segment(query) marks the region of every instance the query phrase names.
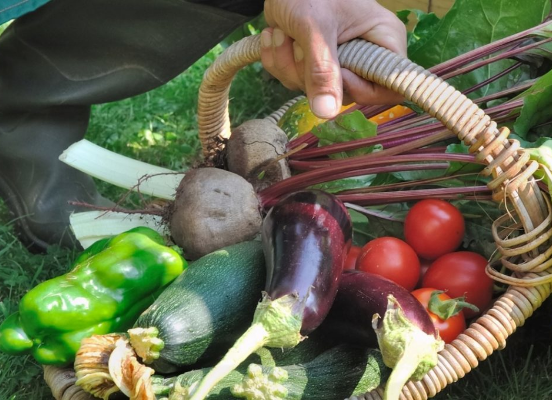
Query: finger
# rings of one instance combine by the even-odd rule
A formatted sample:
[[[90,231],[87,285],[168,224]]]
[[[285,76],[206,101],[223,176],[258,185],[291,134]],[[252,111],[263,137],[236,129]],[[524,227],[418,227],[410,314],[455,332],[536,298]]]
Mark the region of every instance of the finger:
[[[365,80],[349,70],[343,69],[342,72],[344,89],[346,92],[356,103],[364,105],[394,105],[399,104],[404,100],[401,95],[389,89],[369,81]]]
[[[401,56],[406,57],[407,55],[407,34],[405,25],[390,11],[382,7],[377,9],[377,12],[370,18],[377,23],[371,27],[368,32],[364,33],[361,37],[366,40],[393,51]]]
[[[297,40],[304,53],[304,62],[306,94],[309,99],[310,106],[314,114],[321,118],[331,118],[338,114],[342,101],[343,90],[341,79],[341,70],[338,63],[337,52],[337,35],[336,30],[331,27],[326,29],[325,32],[313,30],[306,32],[306,35]],[[328,26],[324,24],[314,24],[311,26]]]
[[[281,0],[265,0],[264,3],[264,14],[265,20],[268,26],[272,27],[277,26],[276,20],[274,19],[273,15],[277,15],[276,10],[278,10],[278,2]]]
[[[274,74],[276,74],[279,80],[289,89],[293,90],[304,89],[304,85],[300,78],[295,59],[293,40],[278,28],[273,29],[272,42],[272,50],[274,61]]]
[[[275,63],[274,56],[272,49],[272,42],[273,28],[265,28],[261,33],[261,61],[265,69],[269,70],[273,68]]]
[[[404,57],[408,56],[407,55],[406,29],[404,23],[399,20],[393,13],[382,7],[377,7],[374,11],[371,20],[377,23],[369,28],[369,30],[360,36],[362,38],[378,45],[386,48]],[[388,104],[393,105],[398,104],[404,100],[402,96],[390,90],[371,82],[366,81],[348,70],[342,71],[344,89],[352,99],[359,104],[368,105]]]
[[[304,90],[304,84],[300,77],[303,74],[299,74],[295,64],[294,55],[293,41],[278,28],[266,28],[261,34],[261,61],[266,71],[270,73],[273,77],[277,79],[287,88],[291,90]]]
[[[304,92],[306,91],[305,87],[304,58],[304,52],[299,44],[295,40],[293,43],[293,55],[295,63],[296,70],[298,77],[299,82],[301,82],[301,88]]]
[[[344,85],[343,95],[342,106],[347,106],[355,102],[353,97],[348,93],[346,88]]]

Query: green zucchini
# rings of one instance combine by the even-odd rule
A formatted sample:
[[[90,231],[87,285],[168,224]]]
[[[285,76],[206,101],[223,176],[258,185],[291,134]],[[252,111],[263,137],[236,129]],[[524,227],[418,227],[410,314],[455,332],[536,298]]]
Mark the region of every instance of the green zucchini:
[[[297,364],[303,364],[312,360],[320,355],[324,352],[338,345],[343,342],[341,339],[335,336],[330,336],[321,330],[318,329],[313,332],[296,346],[291,348],[266,348],[262,351],[269,351],[270,359],[273,360],[274,365],[281,366]],[[252,362],[258,363],[260,361],[255,360],[251,361],[247,360],[243,363],[247,366],[247,365]],[[266,366],[271,364],[263,359],[262,364]],[[256,352],[260,355],[263,353]]]
[[[242,365],[228,375],[216,385],[206,399],[213,400],[227,400],[245,396],[239,394],[238,388],[252,384],[250,376],[256,376],[257,383],[253,383],[255,390],[263,394],[258,396],[251,393],[247,395],[248,400],[262,400],[267,398],[267,388],[272,388],[271,394],[273,398],[293,400],[305,399],[318,400],[331,400],[342,399],[363,394],[370,391],[383,384],[389,375],[390,371],[384,364],[379,350],[358,347],[347,344],[341,344],[326,351],[307,363],[276,367],[266,366],[260,367],[256,364]],[[153,376],[153,389],[158,399],[163,399],[165,395],[172,399],[186,398],[188,388],[202,379],[210,369],[206,368],[187,372],[176,377],[167,378],[160,376]],[[266,380],[259,383],[259,370]],[[257,366],[253,370],[250,366]]]
[[[141,314],[133,329],[129,330],[130,342],[139,356],[157,372],[164,374],[189,369],[189,366],[202,365],[210,360],[223,354],[247,328],[251,322],[265,282],[265,274],[264,257],[261,244],[258,240],[235,244],[209,254],[190,264],[187,270],[168,286],[150,307]]]

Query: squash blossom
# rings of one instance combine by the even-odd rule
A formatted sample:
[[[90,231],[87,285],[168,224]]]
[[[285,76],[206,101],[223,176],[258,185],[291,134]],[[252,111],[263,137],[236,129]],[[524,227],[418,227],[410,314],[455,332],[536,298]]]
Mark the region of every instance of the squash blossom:
[[[165,245],[162,237],[154,230],[144,227],[138,227],[113,237],[97,241],[77,257],[70,272],[41,283],[24,295],[19,304],[19,311],[9,316],[0,326],[0,351],[13,355],[30,353],[40,364],[63,366],[72,364],[83,338],[126,330],[132,326],[140,314],[150,305],[163,289],[186,269],[187,263],[177,251]]]

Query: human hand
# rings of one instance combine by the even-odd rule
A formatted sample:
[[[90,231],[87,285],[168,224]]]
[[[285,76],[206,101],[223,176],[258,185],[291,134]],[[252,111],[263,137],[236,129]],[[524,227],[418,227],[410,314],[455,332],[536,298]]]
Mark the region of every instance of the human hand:
[[[265,0],[265,17],[269,27],[261,32],[261,55],[263,66],[287,88],[306,92],[312,111],[321,118],[332,118],[338,113],[342,104],[345,90],[346,103],[353,101],[362,105],[379,104],[398,104],[401,100],[401,96],[376,84],[366,81],[347,69],[340,68],[337,55],[337,45],[356,38],[362,38],[386,48],[406,57],[406,29],[403,23],[391,12],[373,0]]]

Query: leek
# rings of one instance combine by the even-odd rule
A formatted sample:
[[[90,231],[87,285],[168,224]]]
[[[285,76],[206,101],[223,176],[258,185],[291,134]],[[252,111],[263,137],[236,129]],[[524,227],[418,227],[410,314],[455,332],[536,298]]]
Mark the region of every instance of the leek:
[[[98,240],[119,234],[138,226],[146,226],[155,230],[165,236],[169,236],[168,227],[163,222],[161,216],[137,213],[130,214],[122,212],[102,211],[88,211],[71,214],[70,219],[71,227],[76,238],[85,249]]]
[[[170,200],[174,200],[177,188],[185,173],[174,171],[139,161],[105,149],[85,139],[73,144],[62,153],[59,158],[62,162],[91,176],[116,186],[135,191],[154,197]]]

